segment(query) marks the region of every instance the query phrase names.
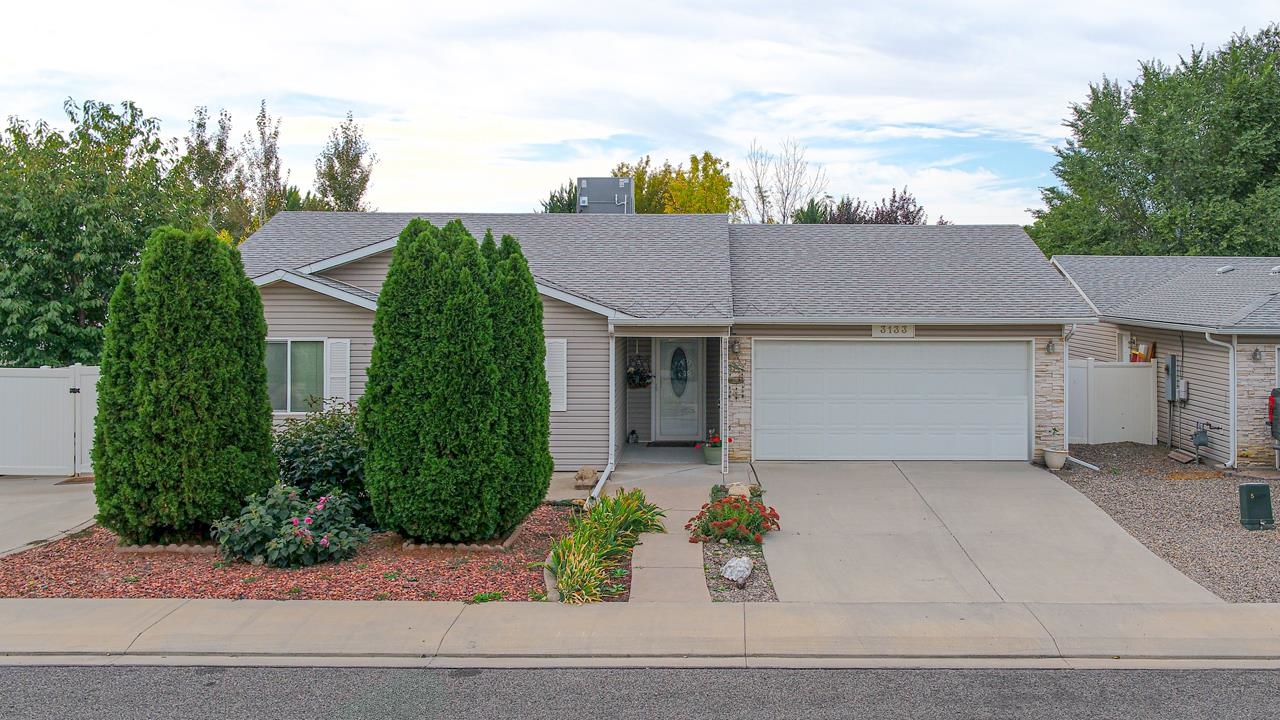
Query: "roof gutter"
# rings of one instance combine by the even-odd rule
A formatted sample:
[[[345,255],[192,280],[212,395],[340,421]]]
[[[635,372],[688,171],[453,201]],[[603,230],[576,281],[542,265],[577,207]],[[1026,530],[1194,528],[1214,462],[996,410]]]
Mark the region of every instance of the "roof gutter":
[[[1137,327],[1218,334],[1223,335],[1280,335],[1280,328],[1229,328],[1200,325],[1154,321],[1110,315],[1101,315],[1100,321],[1118,325],[1129,325]]]
[[[970,318],[941,317],[933,316],[907,316],[903,317],[881,316],[821,317],[788,316],[737,316],[732,319],[732,325],[777,325],[781,324],[800,325],[865,325],[888,324],[943,325],[1035,325],[1039,324],[1056,325],[1092,324],[1099,322],[1097,318],[1091,316],[1081,317],[989,318],[978,317]]]
[[[1231,425],[1229,429],[1229,460],[1225,467],[1235,469],[1237,462],[1237,344],[1236,337],[1233,335],[1230,343],[1219,341],[1212,338],[1210,332],[1206,331],[1204,336],[1207,342],[1227,349],[1229,356],[1229,415]]]

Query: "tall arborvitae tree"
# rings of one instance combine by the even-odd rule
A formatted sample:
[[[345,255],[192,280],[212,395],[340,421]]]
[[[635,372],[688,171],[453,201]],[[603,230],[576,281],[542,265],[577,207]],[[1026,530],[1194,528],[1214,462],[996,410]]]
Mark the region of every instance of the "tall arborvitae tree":
[[[366,390],[361,402],[361,424],[367,438],[366,485],[379,523],[406,536],[427,541],[472,541],[492,538],[499,531],[497,482],[503,423],[497,408],[498,374],[489,301],[489,273],[476,241],[457,220],[441,228],[416,219],[401,234],[381,293],[374,323],[375,342]]]
[[[505,418],[503,462],[504,480],[500,489],[499,516],[503,529],[514,528],[546,497],[554,465],[549,448],[550,426],[550,400],[545,368],[545,347],[542,303],[534,280],[517,239],[505,235],[500,246],[493,254],[491,293],[495,337],[494,356],[500,359],[500,417]],[[493,244],[490,234],[483,248]]]
[[[265,328],[260,301],[244,274],[237,253],[206,229],[192,233],[162,227],[148,239],[136,280],[124,280],[115,297],[122,311],[119,331],[112,330],[112,350],[104,358],[95,435],[104,441],[95,489],[101,523],[129,542],[169,542],[205,537],[212,522],[239,511],[246,497],[270,486],[277,470],[271,451],[271,417],[265,378]],[[127,301],[131,284],[133,292],[132,312]]]

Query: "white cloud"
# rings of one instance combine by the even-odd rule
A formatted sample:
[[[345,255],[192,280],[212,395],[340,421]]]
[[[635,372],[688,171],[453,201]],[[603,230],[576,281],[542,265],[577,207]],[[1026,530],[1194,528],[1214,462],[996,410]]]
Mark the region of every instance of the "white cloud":
[[[1096,0],[1029,6],[1007,0],[963,5],[933,0],[886,4],[813,2],[798,6],[774,3],[657,2],[609,5],[582,2],[437,4],[402,2],[223,3],[198,6],[151,1],[131,3],[127,13],[108,2],[62,2],[54,23],[46,6],[23,4],[5,11],[10,32],[0,50],[0,94],[6,114],[57,121],[63,98],[134,99],[175,135],[184,132],[193,106],[228,107],[240,132],[249,129],[260,97],[283,119],[282,146],[295,183],[310,185],[313,157],[348,107],[355,111],[381,161],[375,171],[370,200],[382,209],[528,210],[568,177],[607,172],[616,162],[635,159],[589,142],[561,160],[520,160],[527,146],[623,135],[651,138],[653,146],[635,150],[673,159],[707,148],[735,162],[755,137],[768,144],[792,136],[813,144],[810,158],[828,164],[834,192],[871,196],[907,182],[930,210],[960,221],[1025,222],[1045,175],[981,166],[981,142],[1021,144],[1034,162],[1050,162],[1041,151],[1061,140],[1067,106],[1102,76],[1134,78],[1140,59],[1174,60],[1196,43],[1216,47],[1242,28],[1253,31],[1270,21],[1274,7],[1257,1],[1212,7],[1199,2],[1119,3]],[[937,153],[931,160],[902,149],[925,140]],[[964,150],[948,149],[947,140],[963,141]]]

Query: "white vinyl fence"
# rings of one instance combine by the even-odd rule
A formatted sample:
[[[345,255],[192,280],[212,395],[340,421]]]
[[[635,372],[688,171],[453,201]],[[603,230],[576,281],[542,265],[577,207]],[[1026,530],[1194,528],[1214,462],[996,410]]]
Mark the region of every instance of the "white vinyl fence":
[[[90,456],[97,399],[98,366],[75,366],[58,368],[0,368],[0,475],[67,475],[92,473]]]
[[[1067,431],[1069,443],[1092,444],[1130,441],[1145,444],[1156,444],[1156,385],[1154,363],[1099,362],[1089,358],[1084,360],[1071,360],[1068,370]]]

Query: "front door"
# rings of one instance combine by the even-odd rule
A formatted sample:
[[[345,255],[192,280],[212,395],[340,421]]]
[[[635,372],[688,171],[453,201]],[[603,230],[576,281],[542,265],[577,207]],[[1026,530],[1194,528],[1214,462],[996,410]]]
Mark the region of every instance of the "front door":
[[[698,338],[670,338],[657,340],[657,366],[655,428],[655,439],[662,441],[690,441],[702,439],[706,430],[703,426],[703,405],[704,401],[702,340]]]

